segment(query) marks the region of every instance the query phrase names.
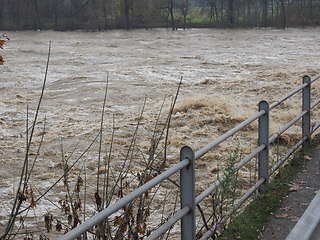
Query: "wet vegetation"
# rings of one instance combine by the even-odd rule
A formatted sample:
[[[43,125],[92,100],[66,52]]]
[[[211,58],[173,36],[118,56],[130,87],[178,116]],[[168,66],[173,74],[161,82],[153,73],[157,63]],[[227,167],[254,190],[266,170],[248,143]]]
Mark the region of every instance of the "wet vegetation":
[[[13,30],[42,29],[69,30],[83,29],[90,30],[103,30],[119,28],[144,28],[165,27],[174,29],[179,28],[202,27],[276,27],[281,28],[303,26],[318,26],[320,23],[320,0],[314,0],[305,1],[297,0],[290,1],[280,0],[261,0],[257,1],[251,0],[242,0],[238,1],[230,0],[80,0],[30,0],[22,1],[0,0],[0,29]]]
[[[46,136],[46,119],[39,121],[38,114],[42,112],[40,107],[45,84],[44,84],[36,113],[33,121],[27,116],[25,156],[18,186],[11,211],[8,215],[6,229],[1,239],[18,239],[22,236],[26,239],[45,239],[54,238],[63,234],[127,194],[133,189],[149,181],[168,167],[168,159],[169,131],[172,125],[171,118],[177,111],[186,113],[188,109],[199,111],[206,107],[210,106],[210,102],[192,100],[192,104],[184,101],[185,106],[175,106],[175,102],[179,92],[181,81],[177,92],[168,106],[160,109],[158,117],[155,121],[154,131],[150,131],[148,139],[150,143],[148,150],[139,148],[138,135],[144,115],[145,100],[142,107],[141,112],[137,112],[136,122],[131,124],[136,126],[132,134],[132,139],[126,145],[127,151],[122,153],[121,162],[111,163],[118,160],[114,157],[115,141],[114,137],[116,126],[113,118],[112,137],[106,141],[105,116],[108,82],[106,86],[102,107],[101,122],[97,132],[88,146],[80,155],[76,157],[77,145],[72,153],[67,153],[63,137],[60,138],[60,162],[54,167],[60,171],[60,177],[45,191],[39,191],[31,181],[41,153],[43,140]],[[102,239],[142,239],[147,236],[179,208],[176,189],[178,180],[174,178],[159,187],[142,195],[115,215],[106,220],[83,235],[82,240],[91,237]],[[52,19],[45,20],[40,11],[33,20],[27,14],[24,28],[13,22],[3,20],[0,24],[14,24],[9,26],[21,29],[43,29],[52,27],[56,29],[104,29],[120,27],[126,28],[159,26],[149,24],[151,20],[142,24],[135,17],[135,8],[126,9],[124,16],[120,10],[118,18],[109,18],[103,28],[98,13],[93,12],[95,21],[90,22],[86,17],[82,23],[77,17],[85,13],[85,9],[93,11],[91,4],[99,5],[102,1],[88,1],[82,4],[74,17],[66,16],[57,19],[57,25],[52,25]],[[217,222],[221,222],[228,210],[234,206],[235,200],[238,195],[237,189],[243,181],[243,176],[239,174],[228,178],[204,205],[197,206],[202,218],[207,218],[198,229],[197,236],[201,237],[202,233]],[[206,9],[194,1],[185,15],[181,15],[179,8],[175,7],[171,19],[169,13],[160,26],[175,27],[209,26],[250,26],[243,23],[245,19],[235,14],[234,10],[231,18],[229,7],[215,14],[211,18],[204,14]],[[228,153],[228,157],[218,166],[211,171],[218,177],[233,172],[235,164],[242,159],[242,152],[237,149]],[[95,168],[90,173],[87,164],[86,154],[95,146],[96,160]],[[224,121],[225,125],[236,124],[243,120],[230,116],[218,116],[215,121],[220,122]],[[256,161],[248,168],[249,180],[246,184],[251,186],[256,179]],[[54,210],[47,209],[45,214],[39,210],[40,201],[44,199],[54,206]],[[36,0],[29,4],[30,11],[39,10],[41,5]],[[162,220],[152,225],[152,216],[157,214]],[[32,212],[37,213],[33,223],[29,223]],[[209,120],[198,123],[199,125],[212,124],[213,120]],[[57,188],[54,197],[48,195],[53,188]],[[268,12],[267,23],[271,25],[272,16]],[[261,8],[260,20],[256,21],[257,25],[263,23]],[[220,224],[222,229],[228,227],[228,222]],[[271,200],[280,201],[267,196],[257,196]],[[68,1],[69,6],[73,6],[77,2]],[[191,19],[191,13],[201,17]],[[170,239],[170,230],[164,238]],[[216,236],[220,235],[222,231],[216,230]],[[135,168],[139,159],[140,169]],[[235,237],[239,236],[239,232],[235,232]],[[249,207],[248,212],[254,217]],[[9,2],[2,1],[3,6]],[[205,80],[204,84],[208,84],[209,80]],[[220,4],[224,1],[214,1]],[[27,122],[32,122],[31,128]],[[91,182],[87,179],[91,176]]]
[[[268,194],[257,195],[254,199],[240,214],[234,215],[228,227],[218,239],[241,239],[252,240],[257,239],[265,224],[272,218],[272,214],[281,206],[281,204],[290,193],[290,192],[294,191],[291,184],[307,163],[311,158],[307,156],[311,154],[319,144],[320,140],[319,135],[316,135],[313,140],[310,148],[297,152],[294,158],[285,165],[278,173],[270,184]]]
[[[36,126],[39,121],[38,117],[41,112],[41,106],[45,91],[50,56],[51,42],[50,44],[45,75],[40,96],[33,120],[29,119],[29,109],[27,109],[26,142],[25,155],[16,193],[10,204],[10,208],[4,228],[0,229],[0,240],[15,239],[55,239],[71,230],[98,212],[102,211],[114,202],[122,198],[134,189],[146,183],[165,170],[167,166],[167,148],[171,117],[173,112],[182,82],[182,77],[175,95],[169,100],[170,104],[166,111],[164,104],[165,98],[156,120],[150,141],[150,147],[146,153],[138,147],[138,136],[146,104],[146,98],[136,120],[135,129],[121,164],[112,164],[117,156],[113,156],[115,125],[115,119],[113,119],[112,137],[108,146],[103,145],[106,132],[104,118],[108,88],[108,75],[103,100],[100,128],[91,142],[83,152],[78,157],[74,156],[77,147],[70,153],[64,152],[65,144],[60,136],[61,160],[55,167],[60,170],[60,175],[44,192],[31,182],[35,176],[34,171],[38,166],[44,140],[46,136],[46,117],[40,129]],[[143,239],[172,215],[178,207],[178,194],[176,194],[178,179],[170,180],[165,190],[160,191],[160,186],[143,194],[112,216],[82,235],[77,239]],[[90,172],[87,168],[86,156],[94,147],[97,151],[94,173]],[[151,226],[149,217],[159,210],[161,219],[153,224],[157,226]],[[40,201],[47,201],[45,214],[39,209]],[[48,195],[54,190],[56,195],[52,198]],[[48,203],[54,207],[53,211],[49,210]],[[133,168],[142,165],[138,172]],[[89,182],[90,174],[94,182]],[[28,126],[28,121],[32,121],[32,125]],[[59,193],[59,188],[63,186],[63,190]],[[36,136],[40,137],[39,141],[35,140]]]

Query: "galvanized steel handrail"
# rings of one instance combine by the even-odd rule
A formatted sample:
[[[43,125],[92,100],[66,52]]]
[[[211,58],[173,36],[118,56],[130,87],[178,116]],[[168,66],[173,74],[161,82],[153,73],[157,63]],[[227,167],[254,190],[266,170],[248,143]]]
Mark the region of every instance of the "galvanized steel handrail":
[[[320,122],[314,126],[311,132],[312,133],[314,133],[320,126]]]
[[[213,192],[229,177],[233,175],[256,156],[259,155],[259,179],[256,184],[247,191],[225,215],[222,220],[205,233],[201,239],[207,239],[212,235],[218,225],[226,221],[234,211],[240,207],[247,198],[248,198],[259,188],[262,193],[267,192],[269,178],[300,146],[307,147],[310,140],[310,135],[320,126],[319,122],[314,129],[310,130],[310,112],[320,101],[320,99],[311,105],[311,83],[320,78],[320,74],[311,79],[308,75],[303,78],[303,84],[270,105],[266,100],[259,103],[259,111],[253,116],[244,121],[202,148],[196,152],[189,146],[185,146],[181,149],[180,158],[180,162],[138,188],[99,213],[62,237],[60,240],[73,239],[77,237],[83,233],[107,218],[112,214],[155,186],[180,170],[180,183],[181,209],[176,213],[165,223],[150,235],[147,239],[151,240],[159,237],[174,225],[177,221],[181,220],[181,233],[182,239],[194,239],[195,235],[195,207]],[[194,162],[198,159],[227,139],[247,126],[257,119],[259,120],[259,140],[258,147],[249,154],[236,165],[232,171],[217,180],[197,196],[195,196],[194,183],[195,185],[194,168]],[[269,138],[269,111],[297,93],[303,90],[303,109],[299,114],[272,136]],[[269,144],[273,142],[279,137],[302,117],[302,139],[288,151],[286,155],[269,170]]]
[[[300,147],[303,143],[304,142],[308,139],[307,138],[306,136],[303,138],[288,151],[279,162],[278,162],[270,169],[269,174],[270,175],[272,175],[286,160]]]
[[[265,178],[261,178],[258,182],[247,191],[238,201],[231,210],[230,210],[226,213],[224,218],[222,219],[207,231],[200,239],[200,240],[204,240],[207,239],[213,235],[217,227],[217,225],[225,223],[230,217],[232,213],[238,209],[245,201],[246,200],[262,185],[266,180]]]
[[[205,146],[199,150],[195,153],[195,157],[196,161],[198,159],[205,154],[215,147],[219,145],[219,144],[227,139],[257,119],[262,116],[266,112],[263,110],[261,111],[258,112],[258,113],[244,121],[243,122],[219,137],[215,140]]]
[[[166,222],[159,228],[153,232],[150,236],[145,239],[147,240],[151,240],[156,239],[166,232],[169,229],[184,216],[190,211],[190,207],[189,206],[185,206],[185,207],[181,209],[171,218]]]
[[[149,190],[161,182],[180,170],[190,164],[190,159],[185,159],[181,161],[161,174],[146,183],[127,195],[105,209],[95,215],[89,219],[60,238],[60,240],[67,240],[74,239],[79,236],[86,231],[90,229],[101,222],[109,216],[129,203],[133,200]]]
[[[320,98],[318,99],[311,105],[311,109],[312,109],[319,104],[320,100]]]
[[[301,85],[294,90],[290,92],[286,95],[273,103],[270,106],[270,110],[277,106],[283,102],[297,93],[308,85],[309,84],[305,83]]]
[[[307,115],[307,111],[306,110],[302,112],[298,115],[282,128],[272,136],[270,137],[269,142],[270,143],[274,142],[279,136],[287,130],[295,123],[301,119],[306,113]]]
[[[314,76],[316,77],[311,78],[311,83],[312,83],[317,80],[320,79],[320,74],[318,75]]]
[[[257,148],[246,157],[239,163],[235,166],[234,171],[227,176],[224,175],[223,177],[216,181],[200,194],[196,197],[196,204],[198,204],[208,196],[224,182],[227,178],[227,177],[231,176],[235,173],[253,158],[262,151],[265,147],[265,145],[261,145]]]
[[[313,199],[306,210],[301,217],[298,222],[287,237],[286,240],[303,240],[316,239],[318,234],[317,235],[318,230],[317,229],[320,222],[320,214],[319,216],[320,208],[320,190]],[[314,235],[312,234],[317,233]]]
[[[240,206],[249,196],[266,182],[266,178],[260,178],[258,182],[251,188],[249,190],[239,201],[242,203],[236,204],[231,210],[226,213],[224,218],[220,222],[215,224],[211,229],[204,234],[200,240],[208,239],[209,237],[213,235],[218,224],[222,224],[229,218],[231,214],[234,210],[239,208]],[[294,147],[289,150],[285,156],[268,171],[268,175],[273,174],[280,166],[282,164],[309,138],[307,136],[303,136],[303,137]],[[303,110],[303,111],[282,128],[275,134],[269,138],[269,143],[270,143],[277,139],[283,133],[299,120],[307,114],[311,113],[307,110]],[[306,88],[309,84],[307,81],[300,86],[269,106],[269,111],[295,94]],[[214,191],[220,184],[219,180],[208,189],[204,191],[210,194],[209,191]],[[201,198],[198,199],[202,201],[205,197],[203,191]],[[260,145],[260,147],[263,146],[264,148],[261,148],[259,152],[261,152],[266,146]],[[320,101],[317,101],[312,107],[316,106]],[[319,76],[313,80],[320,78],[320,74]],[[311,81],[309,79],[310,83],[311,85]],[[310,95],[309,100],[310,102]],[[305,80],[305,75],[304,80]]]

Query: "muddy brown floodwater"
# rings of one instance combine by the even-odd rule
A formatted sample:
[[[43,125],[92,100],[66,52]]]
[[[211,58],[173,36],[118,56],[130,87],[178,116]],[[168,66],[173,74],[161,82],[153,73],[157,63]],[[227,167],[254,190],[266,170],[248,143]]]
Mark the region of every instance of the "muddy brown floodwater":
[[[194,29],[173,31],[165,29],[95,32],[67,32],[39,31],[5,32],[10,39],[1,51],[6,63],[0,68],[0,192],[0,234],[3,234],[17,190],[25,154],[27,122],[31,126],[39,99],[44,77],[49,45],[51,40],[51,52],[45,92],[41,105],[29,158],[31,163],[37,157],[28,185],[33,190],[35,200],[63,174],[61,161],[66,158],[69,165],[76,161],[99,132],[107,77],[109,79],[104,116],[101,159],[107,159],[114,132],[110,166],[114,182],[127,155],[132,154],[132,165],[125,164],[126,176],[132,183],[131,189],[137,184],[138,173],[142,173],[150,154],[150,147],[154,146],[151,139],[155,132],[159,134],[179,82],[183,78],[180,91],[172,118],[167,149],[167,168],[178,161],[179,149],[187,143],[197,150],[256,112],[259,101],[265,99],[271,103],[301,84],[303,75],[315,76],[320,73],[320,28],[299,29],[249,29],[235,30],[213,29]],[[209,186],[217,177],[216,170],[224,167],[225,151],[240,146],[243,153],[247,152],[256,146],[257,128],[254,124],[240,135],[236,135],[207,156],[197,161],[197,192]],[[46,236],[53,239],[60,234],[55,231],[45,233],[43,225],[44,214],[49,213],[62,221],[59,200],[64,199],[66,191],[62,180],[40,200],[35,208],[22,214],[26,220],[20,232],[43,230]],[[99,141],[96,141],[86,154],[80,159],[68,176],[70,183],[80,176],[87,181],[86,211],[88,217],[95,212],[93,195],[97,178]],[[271,133],[279,130],[282,122],[291,120],[291,115],[299,110],[300,100],[294,98],[275,112]],[[158,207],[149,218],[149,231],[159,223],[164,209],[171,206],[173,200],[154,200]],[[143,105],[144,113],[140,123],[134,151],[128,151]],[[300,136],[300,129],[294,127],[283,137],[287,145]],[[157,156],[158,165],[163,158],[163,137]],[[163,185],[164,190],[159,190],[159,194],[165,196],[173,187]],[[44,125],[45,133],[38,157],[37,153]],[[163,101],[164,106],[156,132],[155,127]],[[245,179],[249,173],[244,170],[241,176]],[[117,194],[113,195],[112,201],[117,200]],[[314,88],[314,92],[319,93],[319,88]],[[176,227],[172,232],[174,237],[176,233]],[[18,220],[15,232],[20,224]],[[23,207],[28,206],[28,200]],[[281,121],[278,113],[282,114]]]

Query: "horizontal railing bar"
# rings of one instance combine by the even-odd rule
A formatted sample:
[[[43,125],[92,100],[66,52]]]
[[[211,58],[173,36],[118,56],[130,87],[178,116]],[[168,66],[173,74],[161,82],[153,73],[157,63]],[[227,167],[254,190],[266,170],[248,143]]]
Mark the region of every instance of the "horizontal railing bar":
[[[279,104],[283,102],[294,95],[295,94],[299,92],[299,91],[309,85],[306,83],[305,83],[301,85],[294,90],[290,92],[286,95],[281,98],[270,105],[270,110],[274,108],[279,105]]]
[[[318,99],[311,105],[311,109],[313,109],[318,103],[319,105],[320,99],[320,98]]]
[[[320,192],[318,192],[313,199],[301,217],[288,236],[287,236],[286,240],[301,240],[318,239],[317,229],[320,221],[319,210],[320,212]],[[314,235],[315,231],[317,233]]]
[[[147,236],[146,240],[152,240],[156,239],[162,235],[164,233],[177,222],[191,210],[189,206],[185,206],[184,208],[179,210],[172,218],[167,221],[159,228],[155,231],[148,237]]]
[[[320,78],[320,74],[311,79],[311,83],[315,81]]]
[[[320,124],[320,122],[314,126],[311,132],[312,135],[318,128],[319,128]]]
[[[158,184],[165,180],[190,164],[190,160],[186,158],[151,180],[147,182],[116,202],[112,204],[83,223],[60,238],[59,240],[75,239],[83,233],[102,222],[115,212],[119,210]],[[195,198],[195,205],[197,205],[207,197],[229,178],[238,171],[258,154],[266,148],[266,144],[262,144],[253,151],[238,163],[232,171],[217,180],[204,191]],[[257,119],[266,114],[267,110],[261,110],[253,116],[247,119],[213,141],[203,147],[195,153],[195,160],[201,157],[227,139],[232,136]],[[227,221],[231,214],[235,211],[268,179],[262,177],[258,182],[247,191],[234,205],[230,210],[226,212],[223,218],[206,232],[201,239],[206,239],[210,237],[220,225]],[[179,210],[173,216],[150,235],[147,239],[150,240],[156,239],[166,232],[169,229],[192,210],[190,206],[186,206]],[[269,170],[269,175],[272,175],[309,137],[303,135],[303,138],[286,153],[284,157]],[[283,133],[305,115],[309,113],[307,110],[303,111],[272,136],[268,139],[270,144],[277,139]],[[304,83],[269,106],[269,111],[297,93],[308,86],[308,83]],[[320,97],[312,104],[310,109],[312,109],[320,103]],[[320,78],[320,74],[311,79],[308,77],[310,84]],[[320,127],[320,121],[316,126],[316,127],[310,130],[312,134],[316,129]]]
[[[293,119],[286,125],[276,133],[272,136],[269,139],[269,143],[271,143],[276,140],[279,136],[289,128],[295,123],[302,117],[306,114],[307,114],[307,110],[306,110],[304,111],[303,111]]]
[[[258,182],[247,191],[237,202],[232,209],[228,211],[224,217],[220,222],[216,224],[207,231],[200,239],[201,240],[205,240],[209,238],[209,237],[213,235],[218,225],[222,224],[227,221],[228,218],[230,218],[231,214],[236,210],[255,192],[266,180],[265,178],[261,178]]]
[[[269,174],[270,175],[272,175],[286,160],[300,147],[303,143],[303,142],[307,140],[307,137],[306,136],[303,138],[287,152],[282,159],[282,160],[277,163],[270,169]]]
[[[225,175],[210,186],[204,191],[199,195],[196,198],[196,205],[198,204],[205,198],[210,194],[224,182],[227,178],[231,176],[241,168],[247,163],[254,157],[262,151],[265,147],[265,145],[261,145],[253,151],[239,163],[236,166],[234,171],[227,176]]]
[[[271,104],[269,109],[271,110],[272,109],[289,98],[295,94],[297,93],[308,85],[309,84],[305,83],[301,85],[297,88],[286,95],[275,102]]]
[[[142,194],[146,192],[158,184],[172,175],[190,164],[190,160],[186,158],[156,177],[146,183],[127,195],[92,217],[60,238],[59,240],[64,240],[73,239],[79,236],[86,231],[90,229],[101,222],[109,216],[123,207]]]
[[[209,151],[239,131],[264,114],[266,114],[265,113],[264,109],[253,116],[244,121],[243,122],[219,137],[215,140],[202,148],[195,153],[195,158],[196,160],[201,157]]]

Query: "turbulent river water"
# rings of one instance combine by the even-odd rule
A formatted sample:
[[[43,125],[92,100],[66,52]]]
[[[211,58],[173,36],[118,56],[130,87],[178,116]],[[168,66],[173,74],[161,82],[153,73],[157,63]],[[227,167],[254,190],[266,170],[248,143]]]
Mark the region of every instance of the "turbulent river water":
[[[182,83],[170,124],[166,154],[166,168],[179,160],[179,149],[187,143],[197,150],[256,112],[259,101],[265,99],[272,103],[301,84],[303,75],[315,76],[320,73],[320,28],[299,29],[248,29],[236,30],[214,29],[193,29],[173,31],[165,29],[95,32],[68,32],[38,31],[6,32],[9,38],[1,52],[6,62],[0,68],[0,192],[0,234],[4,233],[18,185],[25,155],[27,131],[32,125],[44,80],[50,41],[51,49],[45,88],[38,116],[32,145],[29,154],[29,171],[35,157],[36,159],[28,185],[33,190],[35,200],[62,175],[64,159],[70,165],[80,158],[73,170],[69,174],[69,181],[74,183],[78,175],[87,181],[87,209],[89,217],[95,210],[94,194],[97,180],[99,152],[99,138],[84,156],[80,157],[100,131],[105,90],[108,82],[101,143],[101,162],[108,158],[111,144],[110,165],[114,183],[125,159],[133,159],[131,164],[125,163],[126,176],[132,183],[133,188],[151,156],[150,151],[155,145],[152,137],[160,134],[181,78]],[[203,190],[217,178],[216,170],[224,167],[225,151],[240,147],[243,154],[256,146],[257,126],[253,125],[241,135],[237,135],[197,162],[197,191]],[[59,216],[59,200],[65,199],[65,188],[62,180],[36,203],[36,207],[28,212],[22,233],[28,229],[43,229],[43,214],[50,213]],[[293,113],[299,112],[301,101],[295,98],[274,112],[271,133],[278,131],[282,122],[291,120]],[[293,127],[282,139],[288,145],[300,135],[299,127]],[[164,159],[164,135],[156,153],[155,166],[159,166]],[[154,210],[147,230],[158,224],[163,212]],[[128,150],[140,119],[134,151]],[[60,234],[54,231],[45,235],[49,238]],[[159,209],[164,207],[163,200],[157,200]],[[249,170],[242,173],[244,179],[248,177]],[[158,192],[163,195],[171,187],[163,186],[167,190]],[[115,193],[112,202],[119,197]],[[314,92],[318,93],[319,89],[315,87]],[[143,117],[139,117],[143,108]],[[28,199],[25,206],[31,203]],[[41,148],[37,156],[40,142]],[[43,129],[45,133],[42,141]]]

